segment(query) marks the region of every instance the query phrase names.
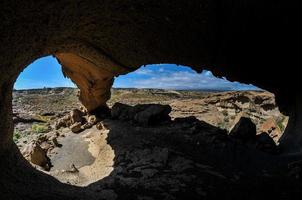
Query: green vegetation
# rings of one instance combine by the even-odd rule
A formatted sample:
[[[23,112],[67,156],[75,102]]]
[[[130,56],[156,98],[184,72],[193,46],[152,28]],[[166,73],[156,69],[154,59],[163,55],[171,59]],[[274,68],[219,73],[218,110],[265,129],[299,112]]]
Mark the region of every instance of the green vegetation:
[[[282,133],[284,131],[286,127],[285,128],[284,123],[285,117],[283,116],[281,117],[276,120],[277,124],[281,131]]]
[[[223,129],[227,129],[227,124],[224,120],[223,122],[220,122],[216,125],[220,128]]]
[[[48,122],[51,121],[51,117],[49,116],[36,115],[35,118],[36,119],[44,122]]]
[[[47,126],[43,124],[33,124],[32,127],[32,131],[35,133],[44,133],[48,131],[49,130],[48,126]]]
[[[13,137],[13,141],[16,142],[21,138],[21,134],[20,131],[16,130],[15,129]]]

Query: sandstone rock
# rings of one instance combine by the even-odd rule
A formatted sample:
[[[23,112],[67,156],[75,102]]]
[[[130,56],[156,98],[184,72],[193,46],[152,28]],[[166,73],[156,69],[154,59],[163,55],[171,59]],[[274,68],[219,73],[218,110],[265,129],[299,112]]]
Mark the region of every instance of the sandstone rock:
[[[29,157],[31,163],[38,165],[42,167],[47,170],[49,169],[49,163],[50,165],[49,159],[45,152],[41,147],[40,145],[36,143],[32,143],[30,148]]]
[[[84,113],[78,109],[74,109],[70,112],[71,122],[73,124],[78,122],[82,122],[83,120]]]
[[[230,132],[229,135],[234,138],[238,139],[244,142],[255,139],[256,133],[256,126],[251,120],[251,119],[245,117],[241,117],[237,124],[236,124]]]
[[[74,124],[70,126],[70,128],[73,133],[77,133],[81,131],[82,130],[81,126],[83,125],[79,122],[78,122],[74,123]]]

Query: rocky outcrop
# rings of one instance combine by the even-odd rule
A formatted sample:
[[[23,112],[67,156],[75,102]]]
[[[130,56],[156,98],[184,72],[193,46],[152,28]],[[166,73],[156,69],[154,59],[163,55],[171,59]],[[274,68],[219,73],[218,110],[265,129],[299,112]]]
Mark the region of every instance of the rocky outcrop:
[[[278,124],[274,118],[268,118],[261,126],[260,131],[268,133],[271,138],[277,143],[279,140],[284,130],[279,129],[282,128],[279,126],[286,127],[284,126],[282,121],[279,121],[280,126]]]
[[[265,132],[259,133],[261,134],[256,135],[256,125],[248,118],[242,117],[229,133],[229,136],[233,139],[249,146],[263,152],[271,154],[276,154],[280,153],[280,152],[275,142],[269,134]]]
[[[88,111],[92,111],[100,107],[106,106],[106,102],[110,97],[110,90],[113,83],[113,77],[118,73],[106,69],[110,66],[114,65],[114,63],[104,61],[96,63],[83,58],[79,56],[72,54],[64,53],[55,54],[56,56],[62,66],[62,68],[64,75],[72,79],[75,84],[80,88],[79,98]],[[103,65],[107,65],[105,69],[104,69]]]

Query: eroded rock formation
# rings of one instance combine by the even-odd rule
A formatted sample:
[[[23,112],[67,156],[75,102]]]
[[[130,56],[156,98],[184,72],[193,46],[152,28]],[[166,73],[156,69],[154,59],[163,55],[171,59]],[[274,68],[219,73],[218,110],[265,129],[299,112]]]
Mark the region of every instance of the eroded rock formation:
[[[64,75],[69,77],[77,85],[80,90],[80,95],[79,97],[84,106],[89,110],[87,111],[92,111],[102,106],[106,106],[106,102],[110,97],[110,90],[115,76],[124,72],[120,69],[115,71],[116,65],[110,61],[104,60],[98,60],[93,62],[87,59],[77,55],[69,53],[57,53],[56,56],[62,66],[62,68]]]

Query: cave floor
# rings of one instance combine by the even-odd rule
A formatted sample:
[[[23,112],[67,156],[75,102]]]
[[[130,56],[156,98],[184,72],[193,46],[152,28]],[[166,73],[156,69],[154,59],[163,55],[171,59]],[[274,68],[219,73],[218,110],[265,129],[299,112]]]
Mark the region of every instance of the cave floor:
[[[54,154],[51,158],[54,166],[48,174],[53,175],[55,179],[28,166],[22,165],[16,169],[13,176],[8,171],[0,182],[2,187],[18,188],[19,193],[3,194],[2,196],[12,199],[90,199],[221,199],[257,199],[261,198],[292,199],[301,194],[300,188],[302,187],[300,181],[288,176],[285,166],[288,159],[277,155],[271,155],[254,150],[230,140],[221,133],[220,129],[202,122],[200,130],[192,132],[193,124],[187,122],[183,123],[167,123],[150,127],[140,127],[127,122],[116,120],[107,119],[102,122],[104,128],[100,130],[93,127],[78,134],[70,133],[59,139],[60,148],[54,150]],[[69,160],[61,159],[69,154]],[[81,153],[74,149],[80,148]],[[76,168],[71,168],[72,163]]]

